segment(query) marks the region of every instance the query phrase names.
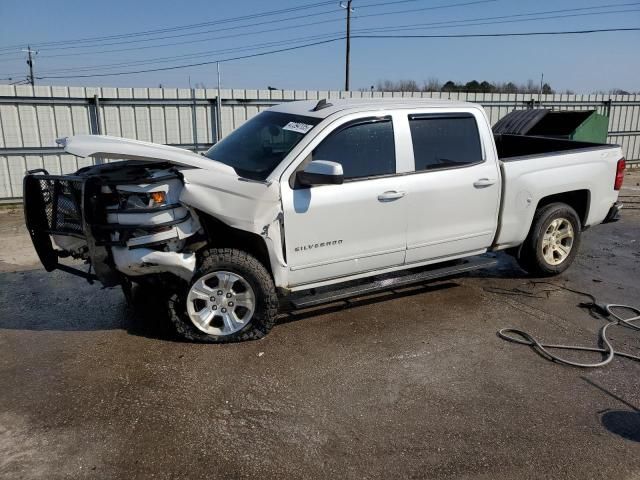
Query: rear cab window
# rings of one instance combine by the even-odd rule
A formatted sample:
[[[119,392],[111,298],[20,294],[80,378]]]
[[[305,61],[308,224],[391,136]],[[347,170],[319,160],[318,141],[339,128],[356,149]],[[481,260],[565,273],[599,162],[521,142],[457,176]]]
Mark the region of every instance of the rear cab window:
[[[483,162],[482,148],[477,124],[474,116],[470,113],[455,113],[411,114],[408,117],[414,156],[416,172],[465,167]]]

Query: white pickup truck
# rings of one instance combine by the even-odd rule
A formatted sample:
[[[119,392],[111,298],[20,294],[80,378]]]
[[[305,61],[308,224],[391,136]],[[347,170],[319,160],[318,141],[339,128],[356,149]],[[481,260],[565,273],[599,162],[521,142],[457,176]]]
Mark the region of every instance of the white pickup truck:
[[[477,104],[430,100],[381,99],[290,102],[274,106],[247,121],[202,156],[183,149],[108,136],[76,136],[58,140],[66,152],[83,157],[96,156],[99,164],[62,177],[34,170],[24,178],[25,219],[40,259],[48,271],[59,268],[111,286],[159,282],[172,287],[167,309],[178,333],[189,340],[221,342],[260,338],[272,328],[282,299],[303,307],[389,287],[451,275],[491,264],[492,259],[477,256],[489,251],[506,250],[514,255],[525,270],[535,275],[555,275],[565,270],[576,257],[582,232],[589,226],[616,220],[620,206],[617,202],[625,165],[619,146],[576,142],[552,138],[494,135],[483,109]],[[90,264],[88,273],[57,260],[67,255]],[[104,158],[125,161],[105,163]]]

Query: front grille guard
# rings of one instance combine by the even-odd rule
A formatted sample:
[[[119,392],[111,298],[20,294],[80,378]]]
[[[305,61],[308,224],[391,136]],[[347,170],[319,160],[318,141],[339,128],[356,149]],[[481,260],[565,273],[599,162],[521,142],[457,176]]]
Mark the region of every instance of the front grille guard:
[[[34,172],[30,172],[25,176],[23,184],[24,190],[23,195],[25,222],[36,251],[43,265],[48,272],[58,268],[58,257],[53,247],[50,236],[54,234],[86,238],[86,232],[84,224],[84,203],[86,183],[87,179],[75,176],[63,176],[49,175],[46,171],[41,170]]]

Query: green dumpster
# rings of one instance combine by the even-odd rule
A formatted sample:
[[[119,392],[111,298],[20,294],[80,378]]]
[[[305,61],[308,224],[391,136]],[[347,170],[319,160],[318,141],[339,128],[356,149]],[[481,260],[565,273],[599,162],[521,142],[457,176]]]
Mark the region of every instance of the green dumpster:
[[[510,134],[561,138],[596,143],[606,143],[608,131],[608,117],[600,114],[595,110],[581,111],[555,111],[544,109],[530,109],[526,110],[515,110],[498,121],[493,128],[494,134]]]

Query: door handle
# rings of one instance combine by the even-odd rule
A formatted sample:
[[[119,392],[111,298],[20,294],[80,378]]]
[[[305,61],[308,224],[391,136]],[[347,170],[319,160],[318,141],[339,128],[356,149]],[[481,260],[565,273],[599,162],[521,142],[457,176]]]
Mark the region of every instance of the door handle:
[[[473,184],[475,188],[482,188],[490,186],[496,183],[496,179],[482,178],[477,180],[473,183]]]
[[[381,194],[377,197],[380,202],[387,202],[395,200],[403,197],[407,194],[406,193],[405,191],[398,191],[392,190],[394,191],[387,191]]]

